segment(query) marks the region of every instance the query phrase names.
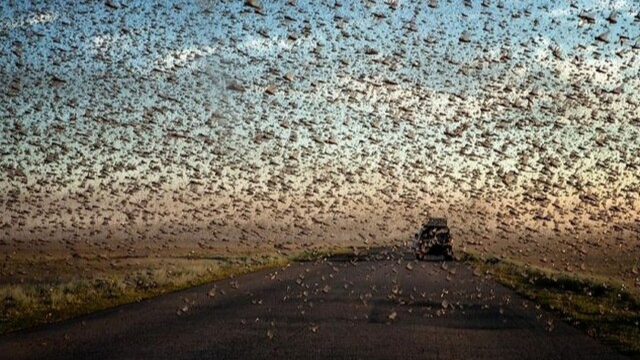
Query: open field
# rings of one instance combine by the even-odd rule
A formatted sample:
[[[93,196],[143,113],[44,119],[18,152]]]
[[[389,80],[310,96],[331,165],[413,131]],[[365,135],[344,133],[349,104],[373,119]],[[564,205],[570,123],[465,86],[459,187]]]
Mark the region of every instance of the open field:
[[[182,256],[164,257],[136,257],[130,256],[93,258],[86,256],[40,261],[32,259],[12,259],[4,264],[6,269],[14,269],[4,273],[0,285],[0,334],[21,329],[54,322],[163,294],[188,287],[273,267],[282,266],[292,261],[315,259],[331,254],[354,254],[350,248],[335,248],[330,251],[309,250],[289,254],[277,253],[220,255],[194,255],[187,252]]]
[[[109,262],[94,259],[50,260],[45,263],[28,262],[29,274],[23,274],[17,282],[15,278],[4,277],[0,289],[0,333],[41,324],[53,322],[162,294],[195,285],[283,264],[288,260],[283,256],[255,256],[247,256],[208,258],[179,257],[169,258],[144,258],[126,257],[113,259]],[[26,264],[17,262],[8,262],[8,267],[21,268]]]

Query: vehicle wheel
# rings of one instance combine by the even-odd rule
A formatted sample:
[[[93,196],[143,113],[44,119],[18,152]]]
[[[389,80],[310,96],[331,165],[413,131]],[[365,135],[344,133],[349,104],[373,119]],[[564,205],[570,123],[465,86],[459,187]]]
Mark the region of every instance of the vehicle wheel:
[[[454,257],[452,249],[447,249],[445,252],[444,257],[446,261],[450,261],[454,260]]]

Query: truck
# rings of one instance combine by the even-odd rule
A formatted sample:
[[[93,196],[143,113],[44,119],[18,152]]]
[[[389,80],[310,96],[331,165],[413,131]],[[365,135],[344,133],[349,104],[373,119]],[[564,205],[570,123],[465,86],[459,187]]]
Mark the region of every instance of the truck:
[[[454,260],[453,246],[453,242],[447,222],[447,218],[429,218],[422,226],[420,230],[414,236],[412,247],[417,260],[423,260],[426,255],[443,256],[445,261],[449,261]]]

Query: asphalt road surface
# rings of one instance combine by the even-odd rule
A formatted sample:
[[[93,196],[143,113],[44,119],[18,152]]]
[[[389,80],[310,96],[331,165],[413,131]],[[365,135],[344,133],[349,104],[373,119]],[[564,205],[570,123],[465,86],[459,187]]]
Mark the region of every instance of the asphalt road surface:
[[[462,263],[444,263],[437,260],[416,262],[408,256],[382,252],[366,261],[342,258],[299,264],[217,282],[41,328],[0,336],[0,359],[454,359],[563,359],[621,359],[625,358],[495,283],[481,274],[475,273]]]

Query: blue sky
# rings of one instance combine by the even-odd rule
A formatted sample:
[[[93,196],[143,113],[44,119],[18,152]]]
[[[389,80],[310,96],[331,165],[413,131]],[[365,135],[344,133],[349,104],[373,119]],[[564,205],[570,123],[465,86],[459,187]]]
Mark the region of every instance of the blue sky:
[[[627,2],[575,1],[506,1],[501,9],[497,0],[484,8],[478,0],[469,8],[461,1],[441,1],[435,10],[423,2],[400,1],[396,10],[383,1],[299,2],[294,7],[283,1],[260,1],[264,15],[257,14],[241,1],[132,1],[114,11],[100,2],[69,1],[3,2],[0,8],[2,83],[8,84],[0,109],[0,144],[5,151],[0,164],[5,169],[21,169],[25,181],[0,177],[3,188],[20,189],[27,200],[17,209],[4,207],[2,222],[10,222],[22,210],[35,223],[44,224],[52,215],[38,209],[59,213],[67,227],[80,205],[68,194],[91,192],[86,202],[94,207],[82,221],[88,225],[91,217],[125,219],[119,208],[122,201],[141,203],[153,211],[168,209],[170,215],[158,218],[185,219],[184,210],[246,200],[236,205],[263,219],[308,204],[311,199],[324,199],[326,203],[348,203],[347,212],[381,211],[395,214],[406,211],[406,195],[416,204],[464,205],[477,194],[501,200],[501,205],[521,203],[525,194],[540,193],[570,210],[578,205],[582,193],[598,194],[601,204],[588,210],[598,213],[617,205],[626,209],[619,222],[637,220],[638,195],[627,190],[638,187],[638,93],[639,79],[637,5]],[[563,213],[548,203],[531,211],[547,211],[562,221]],[[312,210],[319,217],[339,217],[328,206]],[[580,12],[595,13],[596,23],[581,23]],[[231,81],[242,83],[245,92],[228,90]],[[608,30],[610,43],[597,41],[596,36]],[[71,215],[49,204],[59,199]],[[617,24],[606,20],[612,10],[618,11]],[[470,43],[458,40],[463,32],[469,33]],[[514,181],[508,186],[501,180],[507,173]],[[554,57],[552,48],[557,46],[564,58]],[[271,84],[276,90],[272,96],[264,92]],[[621,94],[610,92],[621,85]],[[283,78],[291,72],[293,81]],[[419,217],[419,209],[409,215]]]

